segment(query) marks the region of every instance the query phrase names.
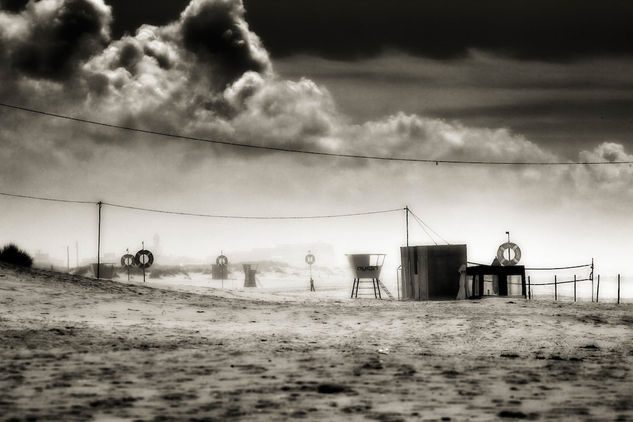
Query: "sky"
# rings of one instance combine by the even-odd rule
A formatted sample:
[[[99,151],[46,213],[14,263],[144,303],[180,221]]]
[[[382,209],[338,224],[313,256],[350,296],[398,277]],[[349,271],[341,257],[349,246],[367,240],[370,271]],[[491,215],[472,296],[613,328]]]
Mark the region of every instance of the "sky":
[[[113,124],[217,140],[292,149],[439,160],[530,161],[633,161],[633,4],[626,1],[575,2],[565,1],[398,1],[154,0],[2,0],[0,12],[0,102]],[[630,165],[509,167],[387,162],[299,155],[184,141],[85,125],[0,107],[0,188],[2,192],[210,214],[274,216],[338,214],[409,207],[448,242],[468,244],[469,259],[489,263],[508,232],[523,250],[523,263],[529,266],[578,264],[595,258],[599,271],[627,273],[632,237],[633,169]],[[406,234],[404,212],[340,219],[283,221],[223,220],[153,214],[104,206],[103,213],[103,250],[119,255],[159,235],[164,254],[202,259],[219,254],[285,244],[330,243],[343,261],[343,254],[362,251],[388,253],[387,267],[395,269]],[[96,255],[96,206],[91,204],[55,204],[0,197],[0,243],[14,241],[29,250],[40,250],[62,259],[68,246],[79,242],[82,256]],[[431,239],[412,221],[409,236],[412,244],[443,243],[442,238]]]

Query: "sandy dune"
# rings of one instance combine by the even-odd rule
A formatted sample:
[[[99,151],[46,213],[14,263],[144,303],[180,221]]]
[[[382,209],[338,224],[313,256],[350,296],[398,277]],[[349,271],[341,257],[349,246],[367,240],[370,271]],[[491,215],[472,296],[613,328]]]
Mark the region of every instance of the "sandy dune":
[[[633,420],[633,305],[557,303],[514,299],[432,303],[290,298],[284,301],[257,296],[257,292],[221,294],[211,288],[202,294],[115,283],[34,270],[22,271],[0,265],[0,420],[188,420],[192,421],[317,419],[334,420],[474,420],[509,419],[546,420]]]

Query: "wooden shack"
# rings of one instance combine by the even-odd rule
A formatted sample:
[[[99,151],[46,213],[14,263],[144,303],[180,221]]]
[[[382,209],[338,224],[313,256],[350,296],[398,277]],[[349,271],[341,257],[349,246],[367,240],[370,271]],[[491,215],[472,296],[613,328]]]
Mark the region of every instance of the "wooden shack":
[[[467,245],[461,245],[419,246],[401,247],[401,271],[398,283],[400,299],[424,301],[429,300],[456,300],[459,290],[460,268],[467,266]]]

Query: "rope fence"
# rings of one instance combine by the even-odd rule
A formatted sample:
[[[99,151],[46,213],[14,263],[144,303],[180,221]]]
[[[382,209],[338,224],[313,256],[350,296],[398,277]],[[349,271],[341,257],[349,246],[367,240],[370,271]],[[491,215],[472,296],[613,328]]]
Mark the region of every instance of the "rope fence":
[[[555,275],[553,282],[532,282],[531,276],[527,276],[527,298],[531,300],[535,299],[534,288],[554,286],[553,292],[549,291],[547,295],[553,294],[555,301],[563,300],[564,297],[573,298],[574,303],[579,300],[579,291],[584,292],[581,296],[588,300],[587,289],[590,289],[591,302],[598,302],[606,300],[614,301],[619,304],[623,301],[622,288],[623,277],[620,275],[609,277],[606,280],[599,275],[594,276],[592,267],[592,272],[588,277],[578,278],[575,274],[572,280],[565,279],[559,281]],[[560,287],[573,285],[573,291],[568,290],[561,292]],[[601,286],[602,288],[602,298],[601,295]],[[538,295],[543,297],[543,294]],[[591,282],[590,286],[587,285]]]
[[[507,286],[525,286],[524,294],[527,300],[535,300],[535,290],[539,299],[553,296],[554,301],[565,300],[562,298],[572,299],[575,303],[579,300],[591,298],[591,302],[597,302],[606,300],[613,301],[619,304],[626,296],[633,300],[633,285],[627,285],[623,295],[623,278],[620,274],[602,279],[602,285],[600,275],[594,275],[595,265],[592,259],[592,263],[564,266],[540,267],[525,267],[525,272],[532,272],[537,274],[527,275],[525,282],[520,282],[507,278]],[[585,269],[581,275],[576,274],[570,275],[559,280],[560,274],[553,274],[548,281],[543,280],[543,272],[554,271],[558,272]],[[488,265],[470,261],[467,264],[479,266],[488,266]],[[535,277],[538,281],[532,281]],[[547,289],[553,286],[552,290]],[[564,285],[565,289],[561,289]]]

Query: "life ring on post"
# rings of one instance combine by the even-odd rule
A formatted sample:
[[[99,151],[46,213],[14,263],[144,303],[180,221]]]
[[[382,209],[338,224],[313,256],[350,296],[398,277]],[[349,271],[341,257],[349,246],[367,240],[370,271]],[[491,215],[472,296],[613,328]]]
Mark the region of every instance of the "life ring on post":
[[[134,258],[135,265],[136,265],[140,268],[149,268],[153,264],[154,260],[153,254],[148,250],[142,250],[138,251]]]
[[[135,263],[135,256],[130,254],[126,254],[122,256],[121,261],[121,266],[125,268],[127,268],[132,267]]]
[[[510,242],[506,242],[499,246],[497,253],[497,258],[499,262],[502,266],[512,266],[517,265],[521,258],[521,250],[517,244]],[[512,250],[514,253],[514,257],[509,260],[505,255],[506,250]]]
[[[315,263],[315,257],[314,255],[310,253],[311,254],[306,255],[305,260],[305,262],[309,265],[311,265]]]
[[[228,264],[228,259],[226,256],[222,255],[221,255],[216,258],[216,264],[220,266],[224,266]]]

